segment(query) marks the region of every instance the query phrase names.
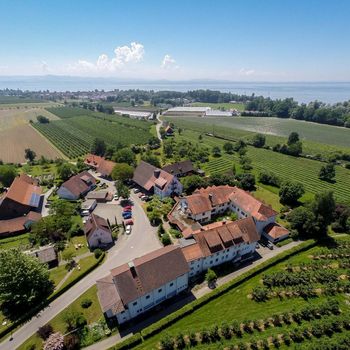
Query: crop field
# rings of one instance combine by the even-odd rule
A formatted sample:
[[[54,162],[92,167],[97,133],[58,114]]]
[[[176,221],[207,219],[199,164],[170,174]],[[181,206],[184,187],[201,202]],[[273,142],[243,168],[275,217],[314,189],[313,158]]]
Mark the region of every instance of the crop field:
[[[350,170],[344,168],[340,166],[336,166],[336,182],[332,183],[321,181],[318,177],[319,170],[324,163],[312,160],[290,156],[268,150],[248,146],[247,156],[252,160],[253,173],[257,174],[260,170],[265,169],[273,171],[279,177],[283,180],[297,181],[303,184],[307,192],[314,194],[326,190],[332,190],[338,201],[346,203],[350,203]],[[237,154],[231,155],[226,154],[222,151],[222,156],[218,158],[211,158],[208,162],[203,164],[202,167],[209,175],[216,172],[224,172],[232,169],[234,162],[237,168],[239,159]],[[222,147],[225,141],[214,137],[203,136],[202,144],[210,148],[216,145]],[[179,140],[183,138],[189,141],[197,140],[199,133],[184,130],[181,136],[175,135]]]
[[[348,267],[350,262],[346,256],[349,252],[349,240],[338,240],[338,246],[316,247],[290,257],[285,261],[277,264],[260,273],[205,304],[149,338],[134,349],[176,349],[175,344],[182,344],[180,348],[203,349],[285,349],[289,348],[300,349],[317,349],[320,342],[334,345],[349,338],[349,296],[346,291],[350,290]],[[174,344],[165,348],[165,344]],[[333,257],[327,259],[328,254]]]
[[[240,111],[242,111],[246,108],[245,107],[243,103],[210,103],[198,102],[194,102],[196,103],[192,103],[191,106],[201,107],[205,107],[207,106],[212,108],[213,109],[219,109],[223,108],[226,110],[232,109],[236,109]]]
[[[184,129],[189,129],[205,133],[206,132],[212,133],[216,135],[235,139],[240,138],[251,139],[255,132],[263,133],[267,135],[266,141],[268,145],[272,146],[277,143],[285,142],[286,138],[290,132],[294,131],[298,132],[303,142],[304,152],[309,154],[328,153],[340,150],[346,152],[350,152],[350,129],[313,123],[289,119],[274,118],[254,117],[209,117],[205,118],[193,117],[166,117],[165,119]]]
[[[59,118],[42,108],[27,108],[29,109],[21,108],[16,108],[14,109],[0,109],[0,131],[10,129],[17,126],[22,125],[28,124],[30,120],[37,122],[36,118],[38,115],[42,115],[52,120],[56,120]],[[0,144],[1,146],[1,139]]]
[[[9,104],[22,103],[20,104],[27,103],[38,103],[47,102],[49,101],[38,99],[28,98],[13,96],[0,96],[0,104]]]
[[[94,114],[95,112],[86,109],[74,107],[52,107],[50,108],[46,108],[48,112],[52,113],[53,114],[62,119],[80,116],[90,116]]]
[[[50,159],[62,158],[64,156],[47,141],[44,137],[28,124],[24,124],[5,130],[0,131],[0,158],[3,162],[10,163],[21,163],[25,162],[24,151],[26,148],[30,148],[36,152],[37,158],[44,156]]]
[[[92,116],[78,116],[76,117],[66,118],[62,120],[52,122],[48,124],[41,124],[37,123],[33,125],[59,149],[70,158],[74,158],[86,154],[90,149],[95,138],[102,138],[108,145],[117,147],[121,145],[127,146],[133,144],[145,144],[151,136],[150,130],[151,124],[146,122],[139,121],[121,117],[107,116],[105,118]]]

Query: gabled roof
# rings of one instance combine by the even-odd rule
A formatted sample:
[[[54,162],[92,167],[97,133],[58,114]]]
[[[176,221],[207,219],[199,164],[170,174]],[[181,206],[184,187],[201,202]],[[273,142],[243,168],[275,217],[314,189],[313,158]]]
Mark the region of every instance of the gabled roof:
[[[11,185],[9,189],[2,198],[2,202],[6,198],[18,203],[29,206],[34,207],[38,207],[40,202],[40,197],[42,192],[40,186],[38,186],[38,182],[34,179],[25,174],[21,174],[21,175],[15,178]]]
[[[85,164],[96,169],[96,171],[100,173],[103,176],[110,176],[114,167],[116,164],[115,162],[108,160],[107,160],[103,157],[91,154],[87,154],[84,161]]]
[[[100,165],[101,161],[104,159],[103,157],[92,154],[87,154],[84,160],[84,162],[85,164],[90,166],[96,168]]]
[[[164,166],[162,169],[167,172],[171,174],[176,176],[186,174],[195,170],[191,161],[190,160],[186,160],[184,161],[178,162],[168,165]]]
[[[84,227],[84,232],[88,240],[89,240],[90,236],[94,233],[96,229],[101,229],[110,232],[110,229],[108,224],[106,220],[103,218],[95,214],[91,214],[88,220],[85,222]]]
[[[170,245],[159,249],[136,259],[131,263],[122,265],[112,270],[111,272],[120,300],[123,302],[124,306],[130,302],[164,285],[169,282],[174,280],[178,277],[183,275],[189,271],[189,267],[179,246],[174,246]]]
[[[75,196],[78,197],[89,189],[91,185],[96,183],[96,179],[87,171],[83,171],[83,172],[73,176],[68,180],[60,186],[64,187]]]
[[[148,191],[150,191],[155,185],[162,189],[166,188],[173,180],[174,176],[146,162],[141,161],[135,170],[133,178],[134,182]]]
[[[270,223],[264,228],[264,232],[274,239],[277,239],[281,237],[285,236],[289,234],[289,231],[285,228],[276,223]]]
[[[49,262],[57,260],[57,254],[54,246],[44,246],[32,251],[28,251],[27,253],[32,256],[37,257],[41,263],[49,263]]]
[[[27,229],[27,225],[31,224],[31,223],[39,221],[41,218],[41,214],[33,211],[30,211],[27,215],[11,219],[4,220],[0,220],[0,235],[13,234],[17,232],[21,232]]]
[[[204,225],[201,231],[195,231],[193,234],[193,238],[197,242],[189,247],[187,246],[182,248],[186,257],[187,261],[197,259],[202,256],[207,257],[219,251],[221,251],[233,245],[239,244],[244,242],[249,243],[257,242],[259,239],[259,235],[256,229],[255,223],[252,217],[248,217],[243,219],[218,225],[208,229]]]

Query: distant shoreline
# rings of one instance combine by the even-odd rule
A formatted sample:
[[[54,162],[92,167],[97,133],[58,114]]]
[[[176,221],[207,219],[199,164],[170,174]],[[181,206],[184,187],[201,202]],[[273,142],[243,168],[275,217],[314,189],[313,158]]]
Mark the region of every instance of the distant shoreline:
[[[307,103],[311,101],[317,100],[328,103],[333,103],[346,101],[350,100],[350,82],[237,82],[206,80],[172,81],[160,80],[155,81],[137,80],[123,80],[111,78],[91,78],[55,76],[9,77],[0,76],[0,89],[17,89],[35,91],[43,90],[58,91],[91,91],[96,89],[105,91],[117,89],[124,90],[133,89],[161,91],[159,90],[166,90],[184,92],[190,90],[204,89],[217,90],[224,92],[230,92],[242,95],[249,95],[254,94],[259,96],[270,97],[274,99],[281,99],[290,97],[299,102],[303,102]]]

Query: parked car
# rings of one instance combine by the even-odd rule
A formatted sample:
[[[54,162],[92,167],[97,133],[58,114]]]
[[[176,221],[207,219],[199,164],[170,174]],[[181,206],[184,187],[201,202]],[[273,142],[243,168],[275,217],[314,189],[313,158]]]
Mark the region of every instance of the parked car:
[[[129,206],[126,206],[122,209],[132,210],[132,206],[128,205]]]
[[[81,215],[84,216],[89,216],[90,215],[90,211],[88,210],[83,210],[82,212],[81,210]]]
[[[132,217],[132,213],[130,212],[123,212],[122,215],[124,219],[131,219]]]
[[[124,222],[126,226],[127,225],[133,225],[134,224],[133,220],[129,219],[131,220],[128,220]]]
[[[273,244],[270,242],[268,242],[266,246],[271,250],[275,249],[274,248]]]
[[[143,195],[141,198],[142,201],[148,201],[149,199],[150,198],[146,195]]]
[[[140,189],[136,188],[134,188],[133,192],[136,194],[140,192]]]
[[[130,208],[125,208],[127,207],[123,208],[123,212],[130,212],[133,210]]]
[[[119,198],[118,194],[114,194],[113,198],[114,200],[118,200]]]
[[[131,225],[127,225],[125,231],[125,232],[127,235],[131,234],[132,229]]]

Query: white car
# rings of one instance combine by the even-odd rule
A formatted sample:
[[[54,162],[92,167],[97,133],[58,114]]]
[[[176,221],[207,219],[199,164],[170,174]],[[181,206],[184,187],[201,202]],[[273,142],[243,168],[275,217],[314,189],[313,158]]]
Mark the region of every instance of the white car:
[[[114,200],[118,200],[119,198],[118,194],[114,194],[113,198]]]
[[[135,187],[133,191],[135,194],[140,192],[140,189],[136,188]]]
[[[90,215],[90,211],[88,210],[83,210],[81,213],[82,216],[89,216]]]
[[[131,225],[127,225],[125,231],[126,234],[129,235],[131,234],[132,226]]]

